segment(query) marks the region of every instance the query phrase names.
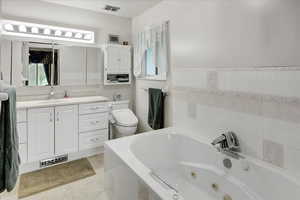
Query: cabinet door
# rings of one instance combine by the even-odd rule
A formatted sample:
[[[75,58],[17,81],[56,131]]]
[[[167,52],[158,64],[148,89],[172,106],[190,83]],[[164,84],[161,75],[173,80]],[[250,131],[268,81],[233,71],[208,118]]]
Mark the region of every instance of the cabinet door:
[[[71,46],[73,47],[62,47],[60,50],[60,84],[63,85],[67,86],[76,85],[85,85],[86,83],[86,53],[85,48],[81,47],[77,47]]]
[[[108,46],[107,49],[107,71],[110,73],[119,73],[119,66],[120,58],[119,47],[117,46]]]
[[[78,106],[76,105],[73,105],[69,106],[64,106],[56,107],[55,110],[55,154],[58,155],[64,154],[72,152],[77,152],[78,150]]]
[[[12,42],[10,40],[2,39],[0,41],[0,76],[0,80],[2,75],[3,80],[8,84],[10,83],[11,61],[11,48],[12,48],[11,44]]]
[[[131,55],[130,48],[126,47],[121,47],[119,50],[120,59],[119,60],[119,71],[122,72],[130,72],[131,68]]]
[[[28,161],[30,162],[39,160],[47,158],[54,156],[54,108],[39,108],[37,109],[29,109],[28,112]]]
[[[103,53],[101,49],[99,48],[87,48],[87,85],[90,85],[101,84],[102,78],[103,74],[102,76],[103,62]]]
[[[17,87],[22,87],[23,85],[22,80],[23,82],[23,46],[23,42],[17,41],[13,41],[12,44],[12,58],[13,56],[12,63],[12,84]]]

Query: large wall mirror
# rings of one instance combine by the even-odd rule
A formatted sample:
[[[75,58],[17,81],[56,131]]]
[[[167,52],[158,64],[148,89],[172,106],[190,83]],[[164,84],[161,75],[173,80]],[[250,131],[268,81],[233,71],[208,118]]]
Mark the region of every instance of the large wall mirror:
[[[65,86],[95,85],[103,83],[103,72],[104,66],[102,48],[65,45],[59,44],[53,44],[32,42],[26,41],[18,41],[3,39],[1,39],[1,73],[5,81],[17,87],[35,87],[58,86],[58,85]]]

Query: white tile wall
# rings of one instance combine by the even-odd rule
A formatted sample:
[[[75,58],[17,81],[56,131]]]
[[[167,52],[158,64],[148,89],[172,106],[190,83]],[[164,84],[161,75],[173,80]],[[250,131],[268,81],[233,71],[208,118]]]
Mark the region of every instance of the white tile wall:
[[[196,88],[206,88],[207,86],[207,80],[206,82],[207,72],[205,71],[203,71],[195,69],[189,69],[183,70],[179,69],[181,70],[175,70],[173,71],[172,84],[174,87],[179,86],[189,87]]]
[[[277,69],[272,69],[271,71],[258,71],[254,69],[242,72],[238,70],[221,71],[217,71],[218,75],[213,77],[217,79],[218,86],[216,91],[213,89],[196,89],[193,87],[186,87],[187,83],[175,86],[173,91],[174,103],[174,125],[180,130],[188,130],[185,134],[192,134],[201,137],[205,136],[211,140],[221,134],[222,132],[230,130],[235,132],[240,139],[243,153],[269,162],[273,164],[286,169],[292,173],[300,175],[300,131],[299,98],[292,95],[298,92],[297,86],[300,86],[300,80],[291,74],[298,74],[300,71],[281,71]],[[283,80],[289,81],[287,77],[291,77],[292,87],[287,84],[282,85],[282,81],[279,73],[283,73]],[[199,76],[199,79],[206,78],[200,82],[210,81],[208,76]],[[263,73],[263,78],[255,78],[261,72]],[[264,141],[269,141],[272,145],[263,145]],[[202,69],[198,69],[198,74],[204,73]],[[191,108],[196,108],[196,111],[191,112]],[[221,84],[228,84],[225,86]],[[259,90],[257,88],[261,86]]]
[[[244,153],[263,159],[263,139],[269,140],[284,146],[284,156],[283,167],[296,174],[300,172],[300,142],[300,91],[299,46],[299,34],[300,28],[299,17],[300,1],[289,0],[279,1],[265,1],[241,0],[221,1],[217,0],[203,1],[171,1],[165,0],[139,16],[133,19],[133,33],[139,32],[148,26],[170,19],[171,49],[171,70],[172,76],[170,80],[173,86],[172,92],[173,106],[173,125],[182,130],[184,134],[191,134],[201,137],[205,136],[211,139],[226,130],[234,130],[240,137]],[[146,99],[141,92],[137,83],[137,108],[142,110]],[[177,15],[183,10],[189,10],[183,15]],[[147,85],[156,86],[156,83],[152,82]],[[218,74],[210,74],[213,69]],[[144,109],[140,114],[145,117]],[[284,66],[281,69],[275,66]]]
[[[260,70],[256,71],[237,71],[233,74],[232,71],[224,71],[219,73],[219,86],[221,90],[226,90],[264,94],[283,96],[290,97],[300,97],[299,83],[300,81],[300,71],[290,70],[292,71],[272,70],[268,70],[264,71]]]

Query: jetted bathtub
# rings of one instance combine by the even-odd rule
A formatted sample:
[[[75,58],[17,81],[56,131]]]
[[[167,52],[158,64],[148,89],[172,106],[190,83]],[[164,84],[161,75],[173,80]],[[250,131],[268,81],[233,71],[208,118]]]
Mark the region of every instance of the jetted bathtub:
[[[206,141],[202,141],[178,134],[174,133],[172,129],[165,129],[167,130],[154,131],[138,135],[111,141],[108,141],[105,145],[105,183],[109,198],[112,200],[155,200],[163,199],[184,200],[294,200],[300,198],[300,184],[298,180],[287,175],[285,171],[258,160],[248,158],[236,160],[220,153]],[[233,166],[229,169],[223,165],[223,160],[229,158]]]

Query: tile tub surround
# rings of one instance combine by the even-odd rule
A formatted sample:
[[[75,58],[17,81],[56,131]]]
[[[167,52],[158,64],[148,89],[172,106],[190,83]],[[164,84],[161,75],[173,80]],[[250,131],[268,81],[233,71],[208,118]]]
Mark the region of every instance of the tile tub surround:
[[[177,68],[174,72],[173,86],[172,90],[174,105],[174,125],[181,130],[185,130],[187,134],[195,135],[201,137],[205,136],[211,140],[225,131],[234,131],[240,139],[243,152],[249,155],[274,164],[285,169],[290,173],[300,177],[300,160],[299,156],[300,152],[300,97],[299,93],[300,78],[300,67],[256,67],[244,69],[237,68],[194,68]],[[188,79],[191,72],[198,80]]]
[[[98,155],[94,156],[88,158],[92,166],[96,173],[96,175],[74,182],[69,184],[63,185],[53,189],[22,199],[23,200],[52,200],[56,199],[65,200],[83,200],[81,199],[88,200],[108,200],[106,193],[104,189],[104,174],[103,165],[104,167],[103,158],[103,153]],[[18,200],[17,196],[18,186],[10,193],[4,193],[0,194],[0,200]]]

